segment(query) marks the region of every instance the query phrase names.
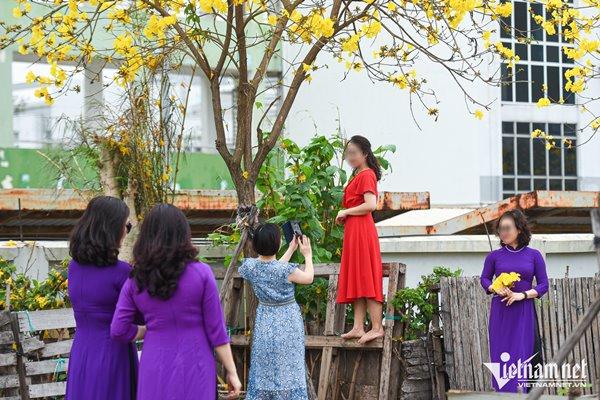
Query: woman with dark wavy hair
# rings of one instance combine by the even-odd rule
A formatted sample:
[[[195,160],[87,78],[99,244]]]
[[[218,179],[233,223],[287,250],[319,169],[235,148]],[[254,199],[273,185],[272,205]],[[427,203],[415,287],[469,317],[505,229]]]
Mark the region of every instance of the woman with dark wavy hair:
[[[76,331],[69,361],[66,394],[66,400],[135,400],[136,379],[138,358],[136,348],[132,343],[123,343],[110,339],[110,325],[121,288],[131,272],[131,267],[128,263],[118,260],[119,247],[130,226],[127,221],[129,214],[129,209],[122,200],[113,197],[101,196],[92,199],[72,231],[69,245],[72,259],[68,267],[68,291],[73,307],[76,323]],[[144,328],[135,325],[135,335],[141,337]]]
[[[363,136],[355,135],[347,143],[344,156],[345,160],[353,169],[352,177],[344,189],[343,208],[337,215],[336,223],[344,225],[343,245],[336,303],[353,303],[354,319],[353,328],[340,336],[345,339],[358,338],[358,342],[362,344],[383,336],[382,313],[383,292],[382,287],[383,276],[379,240],[372,213],[377,207],[377,183],[381,178],[381,170],[379,164],[372,151],[370,142]],[[372,325],[370,330],[365,333],[365,321],[367,309],[370,314]]]
[[[111,327],[112,338],[124,341],[133,341],[136,335],[134,316],[137,311],[141,312],[146,320],[147,328],[140,362],[137,400],[160,400],[175,399],[179,400],[216,399],[216,368],[213,349],[226,370],[232,396],[236,396],[241,388],[232,355],[215,279],[209,266],[196,260],[197,252],[191,241],[190,227],[183,213],[176,207],[166,204],[159,204],[152,208],[142,222],[138,239],[133,248],[134,264],[132,275],[123,286]]]
[[[539,250],[529,247],[531,233],[525,215],[519,210],[512,210],[504,213],[497,221],[496,231],[500,239],[500,248],[489,253],[485,259],[480,281],[486,293],[493,295],[489,319],[489,339],[490,359],[492,363],[498,363],[501,375],[503,371],[515,371],[514,376],[497,376],[492,381],[494,389],[500,392],[517,392],[520,386],[526,393],[532,380],[525,368],[521,371],[514,370],[512,366],[520,368],[521,363],[530,363],[535,371],[537,363],[541,365],[541,343],[537,321],[534,299],[542,297],[548,290],[548,281],[545,262]],[[494,275],[497,279],[502,273],[509,274],[513,273],[520,274],[516,282],[501,285],[493,282]]]

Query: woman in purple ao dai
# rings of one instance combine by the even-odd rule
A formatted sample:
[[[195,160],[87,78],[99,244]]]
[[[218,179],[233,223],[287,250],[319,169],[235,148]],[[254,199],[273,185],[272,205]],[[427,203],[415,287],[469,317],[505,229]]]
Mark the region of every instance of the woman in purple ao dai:
[[[544,259],[539,251],[528,246],[531,235],[525,216],[518,210],[512,210],[502,215],[498,221],[496,228],[501,244],[500,248],[489,253],[485,260],[480,282],[487,293],[493,295],[489,319],[489,334],[490,364],[486,366],[492,371],[492,383],[495,390],[501,392],[527,392],[535,378],[528,371],[535,371],[537,365],[541,365],[541,344],[537,322],[534,299],[542,297],[548,290],[548,280]],[[520,274],[520,280],[514,283],[512,288],[504,288],[494,291],[492,284],[494,276],[498,276],[502,273],[516,272]],[[535,277],[536,285],[532,285]]]
[[[76,330],[70,354],[67,377],[66,400],[135,400],[136,381],[138,361],[136,348],[132,342],[124,343],[113,340],[110,335],[110,325],[121,288],[131,272],[131,265],[117,258],[122,240],[131,227],[127,222],[129,210],[122,200],[104,195],[92,199],[71,233],[69,246],[72,259],[68,267],[68,292],[73,308],[76,324]],[[132,336],[140,338],[143,334],[143,327],[132,324]],[[138,317],[135,322],[144,324]]]
[[[137,400],[214,400],[217,393],[216,365],[213,350],[227,371],[227,378],[230,388],[230,397],[236,397],[241,388],[232,355],[215,279],[209,266],[195,260],[197,252],[191,241],[190,227],[183,213],[173,205],[159,204],[151,209],[142,222],[138,239],[133,249],[134,267],[131,277],[125,282],[118,301],[111,327],[112,337],[126,342],[133,340],[137,334],[133,316],[139,311],[143,314],[147,327],[140,361]]]

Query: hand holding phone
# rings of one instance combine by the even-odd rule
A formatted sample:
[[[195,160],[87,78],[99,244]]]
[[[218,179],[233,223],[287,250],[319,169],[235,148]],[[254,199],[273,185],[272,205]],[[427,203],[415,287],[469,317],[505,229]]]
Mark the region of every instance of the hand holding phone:
[[[282,227],[285,238],[287,243],[290,244],[297,238],[302,238],[302,233],[299,222],[295,220],[291,220],[286,222]]]

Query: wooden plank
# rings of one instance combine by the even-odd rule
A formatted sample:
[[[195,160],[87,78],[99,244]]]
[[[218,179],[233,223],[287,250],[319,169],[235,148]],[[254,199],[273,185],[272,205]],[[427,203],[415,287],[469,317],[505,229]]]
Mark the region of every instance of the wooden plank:
[[[440,281],[440,292],[441,316],[443,335],[443,339],[445,362],[445,369],[449,379],[449,387],[456,387],[456,382],[454,368],[455,363],[454,358],[454,338],[452,334],[452,316],[450,308],[450,289],[449,278],[443,277]]]
[[[397,356],[392,356],[390,368],[390,383],[388,393],[388,399],[397,399],[400,390],[401,380],[395,378],[400,376],[401,372],[401,360]],[[395,322],[392,331],[392,354],[401,354],[402,343],[404,335],[404,324],[397,319],[400,315],[399,310],[394,310],[393,318]],[[439,308],[436,310],[438,331],[437,339],[439,362],[436,367],[438,373],[442,378],[444,375],[442,345],[439,327]],[[405,289],[406,281],[406,264],[399,263],[397,290]],[[442,393],[445,393],[445,378],[437,381],[443,385],[440,388]]]
[[[432,381],[432,392],[434,400],[440,400],[445,399],[445,394],[446,390],[445,383],[445,378],[443,362],[443,356],[441,335],[442,331],[440,327],[440,309],[439,302],[440,298],[439,285],[437,285],[437,288],[433,288],[430,292],[430,303],[434,309],[431,324],[431,337],[433,356],[434,378]],[[397,399],[397,392],[392,396],[390,391],[390,399]],[[391,376],[398,376],[398,374],[392,371]],[[392,380],[390,385],[392,385],[399,380]],[[396,326],[401,325],[399,322]]]
[[[33,399],[34,398],[41,398],[53,396],[58,396],[65,395],[66,389],[66,382],[53,382],[51,383],[47,383],[30,385],[29,392],[29,397]]]
[[[466,385],[466,380],[464,376],[464,369],[463,350],[464,348],[462,338],[462,333],[460,325],[460,319],[454,316],[460,315],[459,311],[458,296],[459,298],[458,287],[459,278],[454,277],[449,279],[451,296],[449,300],[451,304],[452,325],[454,341],[454,356],[455,366],[460,366],[455,369],[455,386],[449,387],[452,389],[464,389]]]
[[[540,337],[541,347],[541,352],[540,356],[544,358],[544,335],[545,333],[543,329],[543,317],[542,304],[542,300],[533,299],[532,301],[534,306],[536,318],[536,324],[538,329],[538,333]]]
[[[52,329],[73,328],[76,326],[73,311],[71,308],[66,308],[62,309],[22,312],[18,312],[19,324],[21,332],[28,332],[46,330]]]
[[[44,342],[37,337],[38,336],[27,337],[23,337],[23,335],[20,335],[21,339],[22,352],[25,354],[29,354],[36,351],[44,348],[45,346]]]
[[[478,281],[478,292],[480,312],[479,327],[480,325],[480,340],[481,346],[482,362],[490,362],[489,337],[489,320],[491,305],[491,295],[487,294]],[[484,372],[483,374],[484,384],[484,388],[481,390],[493,390],[490,374]],[[484,368],[482,364],[482,370]]]
[[[595,376],[595,363],[593,351],[592,336],[592,329],[587,329],[582,340],[582,350],[583,348],[582,358],[586,360],[587,364],[587,376],[591,377]],[[581,311],[583,316],[589,308],[589,304],[591,300],[587,287],[587,278],[577,278],[577,284],[578,300],[581,301],[582,308]],[[591,388],[584,388],[584,393],[591,394]]]
[[[18,375],[0,375],[0,389],[12,388],[19,387],[19,379]]]
[[[543,356],[544,361],[551,359],[552,355],[552,332],[555,332],[555,329],[550,329],[549,323],[550,317],[551,305],[553,302],[553,297],[555,293],[554,285],[554,281],[552,278],[549,282],[549,289],[545,296],[542,297],[539,302],[540,318],[541,320],[539,325],[540,333],[542,340],[542,346],[544,351]]]
[[[550,330],[550,320],[552,315],[555,315],[554,304],[555,306],[555,300],[554,300],[556,292],[555,287],[555,279],[549,279],[549,288],[547,293],[539,301],[540,316],[541,320],[539,326],[540,334],[542,339],[543,357],[543,361],[544,363],[551,358],[553,353],[552,348],[554,341],[556,341],[556,330],[554,326]],[[554,388],[548,388],[548,393],[552,394]]]
[[[576,279],[568,279],[566,280],[569,290],[568,288],[569,309],[569,313],[571,316],[571,332],[576,328],[580,313],[578,307],[576,290],[574,284]],[[573,360],[578,363],[581,362],[581,342],[582,341],[578,340],[573,349]]]
[[[47,374],[52,374],[60,372],[66,372],[68,365],[68,358],[59,358],[61,359],[56,359],[37,361],[26,362],[25,365],[27,376],[31,376]]]
[[[552,278],[550,280],[550,287],[549,292],[551,294],[546,305],[547,311],[547,317],[544,322],[544,328],[548,335],[549,341],[547,345],[548,351],[545,361],[551,359],[554,355],[554,349],[558,348],[560,342],[556,323],[557,323],[558,290],[558,285],[556,279]]]
[[[346,340],[338,336],[305,335],[305,347],[311,349],[320,349],[324,347],[331,347],[352,350],[359,350],[363,349],[368,350],[378,350],[383,348],[383,340],[379,338],[364,344],[360,344],[355,340]],[[246,347],[250,345],[250,340],[248,336],[239,334],[231,336],[231,346]]]
[[[472,294],[468,299],[470,308],[472,309],[472,317],[470,321],[472,328],[471,344],[472,346],[472,368],[474,375],[474,386],[477,390],[484,391],[485,389],[483,376],[485,372],[482,363],[483,357],[482,357],[480,332],[481,318],[478,305],[482,302],[481,293],[481,287],[478,281],[478,278],[473,277],[467,281],[468,289]],[[488,341],[487,334],[483,341]]]
[[[46,343],[44,348],[40,349],[40,357],[45,358],[53,357],[61,355],[66,355],[70,354],[71,348],[73,343],[73,339],[66,340],[62,340],[62,341]]]
[[[14,343],[14,336],[11,330],[6,330],[8,331],[1,331],[0,334],[0,345],[10,344]]]
[[[16,366],[17,361],[15,353],[7,353],[5,354],[0,354],[0,367],[9,366]]]
[[[389,319],[385,321],[383,344],[383,350],[381,360],[380,378],[379,387],[379,400],[388,400],[390,383],[390,375],[392,355],[394,319]],[[397,290],[400,270],[399,264],[393,263],[390,267],[390,271],[388,283],[388,289],[385,315],[394,315],[394,308],[392,301]]]
[[[468,332],[469,334],[463,336],[465,343],[464,351],[465,355],[464,359],[466,363],[464,368],[465,372],[465,389],[473,390],[475,386],[474,383],[472,348],[473,348],[472,339],[472,328],[470,325],[470,319],[465,317],[460,318],[462,330],[464,332]],[[461,279],[459,283],[460,293],[458,297],[460,308],[465,313],[467,313],[469,307],[468,300],[471,294],[468,285],[468,279]]]
[[[321,358],[319,381],[317,392],[318,400],[326,400],[328,392],[330,387],[331,371],[330,371],[333,354],[333,347],[329,346],[323,348]],[[336,298],[338,286],[338,275],[329,275],[328,290],[328,299],[326,309],[325,325],[323,335],[328,336],[334,335],[334,330],[336,306]]]
[[[464,367],[466,371],[467,380],[468,384],[467,388],[474,391],[476,387],[474,365],[474,349],[475,345],[473,335],[473,327],[472,325],[474,317],[474,311],[471,305],[472,293],[470,290],[471,280],[468,276],[460,281],[460,296],[461,308],[464,314],[460,316],[463,328],[463,332],[469,332],[469,335],[464,335],[466,340],[466,351],[467,355],[466,359],[467,363]],[[470,294],[469,296],[465,297],[466,292]]]
[[[0,327],[4,327],[6,325],[10,324],[11,320],[11,315],[10,311],[5,310],[1,310],[0,313]]]
[[[564,296],[565,297],[563,281],[561,278],[556,280],[557,289],[556,314],[556,319],[553,321],[551,321],[551,325],[557,329],[557,343],[559,348],[563,345],[566,337],[567,321],[565,314],[565,308],[563,300]]]

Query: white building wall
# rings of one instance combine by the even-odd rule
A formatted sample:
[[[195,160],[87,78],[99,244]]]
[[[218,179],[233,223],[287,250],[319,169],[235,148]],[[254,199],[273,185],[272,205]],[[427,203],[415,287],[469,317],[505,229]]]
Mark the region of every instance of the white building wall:
[[[413,105],[416,122],[411,117],[409,92],[383,82],[371,82],[365,72],[351,72],[344,81],[345,65],[327,55],[319,57],[316,64],[328,66],[312,73],[313,81],[301,88],[287,121],[286,128],[290,137],[304,144],[316,133],[329,135],[335,133],[339,126],[343,134],[349,137],[355,134],[360,134],[369,138],[373,146],[396,144],[397,152],[389,157],[394,172],[385,177],[380,184],[380,190],[397,191],[430,191],[432,204],[469,204],[478,203],[480,198],[480,169],[482,164],[489,169],[490,152],[497,152],[485,142],[486,153],[480,154],[481,139],[496,125],[494,112],[487,114],[482,122],[469,114],[464,99],[454,85],[449,85],[449,75],[438,66],[428,63],[416,68],[418,75],[425,77],[438,96],[440,113],[437,123],[418,103]],[[491,92],[485,85],[476,85],[470,93],[485,102]]]

